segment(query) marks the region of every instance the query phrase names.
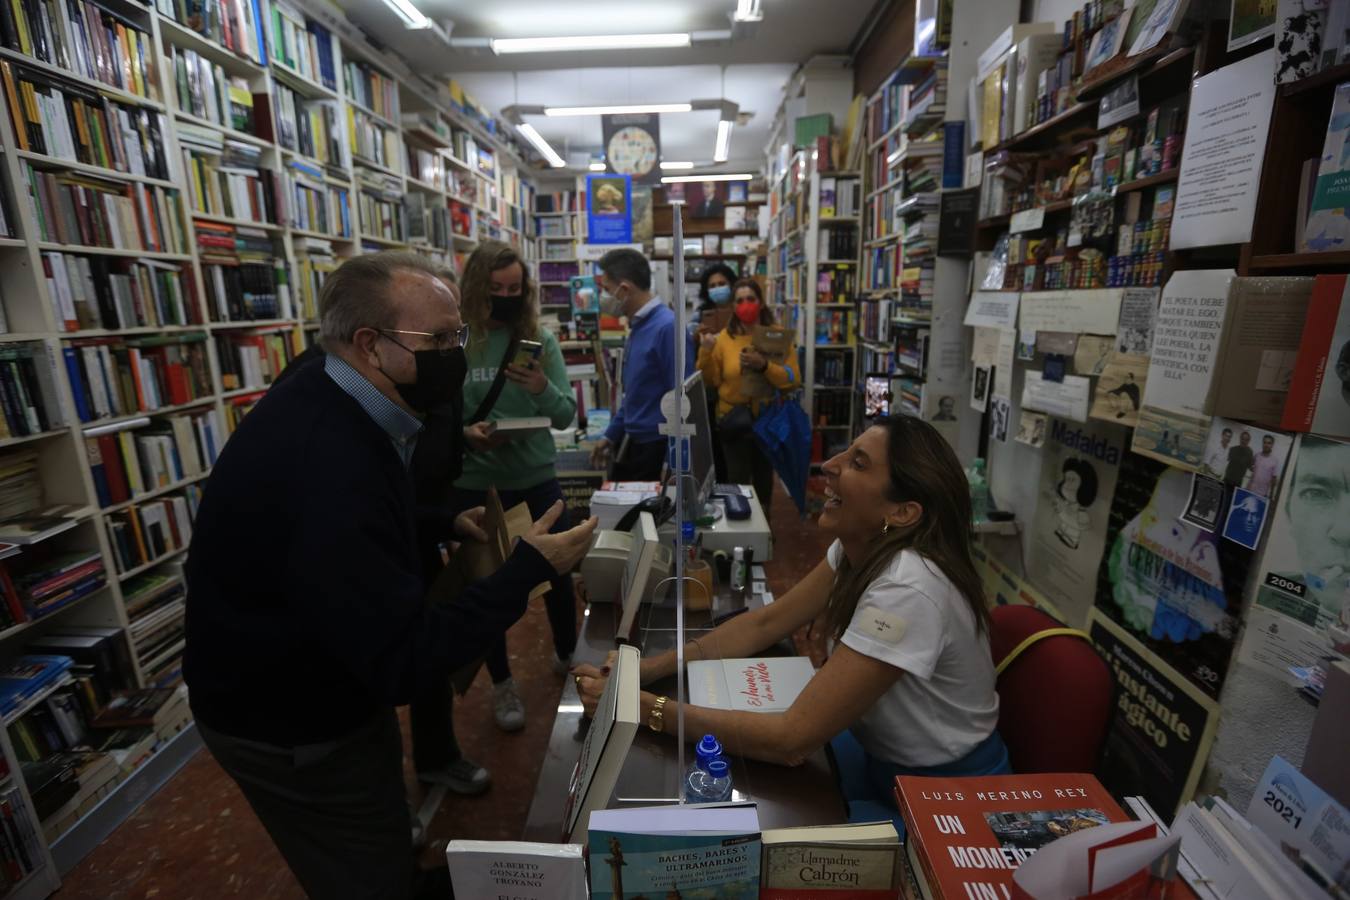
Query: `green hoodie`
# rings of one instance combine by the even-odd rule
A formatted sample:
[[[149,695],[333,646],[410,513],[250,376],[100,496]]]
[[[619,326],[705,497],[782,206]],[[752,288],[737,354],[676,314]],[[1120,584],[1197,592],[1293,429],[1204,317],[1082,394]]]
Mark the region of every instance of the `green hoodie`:
[[[546,432],[536,432],[512,440],[497,449],[483,452],[466,447],[461,476],[455,487],[483,491],[491,485],[499,489],[520,490],[534,487],[556,477],[556,451],[552,435]],[[541,328],[538,340],[543,344],[539,359],[549,383],[541,393],[533,396],[521,385],[507,379],[486,420],[548,416],[554,429],[565,429],[576,416],[576,401],[557,340],[550,331]],[[465,423],[470,420],[489,391],[509,343],[510,329],[501,328],[494,330],[475,329],[467,351],[468,371],[463,390]]]

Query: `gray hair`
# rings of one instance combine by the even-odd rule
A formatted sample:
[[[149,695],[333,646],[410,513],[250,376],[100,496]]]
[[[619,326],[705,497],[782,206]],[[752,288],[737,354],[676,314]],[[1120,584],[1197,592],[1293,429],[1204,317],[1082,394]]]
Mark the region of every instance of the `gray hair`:
[[[349,344],[357,330],[363,328],[390,329],[396,324],[397,314],[388,292],[389,285],[396,273],[401,270],[426,274],[436,278],[443,277],[442,268],[414,252],[391,250],[357,256],[346,260],[327,277],[321,289],[318,302],[320,317],[320,335],[326,349],[338,344]]]

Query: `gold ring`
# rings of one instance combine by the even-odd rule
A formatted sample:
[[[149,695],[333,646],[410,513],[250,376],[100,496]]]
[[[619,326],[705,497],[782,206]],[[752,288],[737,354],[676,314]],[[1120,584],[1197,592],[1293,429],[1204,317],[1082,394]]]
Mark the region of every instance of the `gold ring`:
[[[573,677],[578,691],[579,692],[581,688],[581,676],[580,675]]]

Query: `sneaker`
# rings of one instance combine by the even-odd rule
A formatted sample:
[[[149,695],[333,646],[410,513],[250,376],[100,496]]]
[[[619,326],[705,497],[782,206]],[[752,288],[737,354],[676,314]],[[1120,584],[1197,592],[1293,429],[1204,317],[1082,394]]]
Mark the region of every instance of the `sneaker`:
[[[415,850],[420,850],[425,846],[428,836],[426,830],[421,822],[414,816],[411,826],[412,832],[412,845]]]
[[[552,662],[552,667],[555,674],[560,676],[568,674],[571,669],[573,664],[571,654],[561,657],[555,652]]]
[[[467,796],[477,795],[486,791],[491,783],[490,773],[484,768],[462,757],[443,768],[431,771],[418,773],[419,781],[447,786],[454,793]]]
[[[504,731],[513,732],[523,729],[525,722],[525,713],[523,705],[512,678],[493,685],[494,697],[494,715],[498,727]]]

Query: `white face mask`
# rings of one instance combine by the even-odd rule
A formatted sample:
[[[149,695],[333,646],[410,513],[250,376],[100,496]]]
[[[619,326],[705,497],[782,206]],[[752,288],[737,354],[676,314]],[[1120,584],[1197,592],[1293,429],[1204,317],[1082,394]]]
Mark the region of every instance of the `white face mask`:
[[[599,301],[599,305],[601,313],[607,316],[617,317],[622,315],[623,309],[623,302],[620,298],[606,290],[602,289]]]

